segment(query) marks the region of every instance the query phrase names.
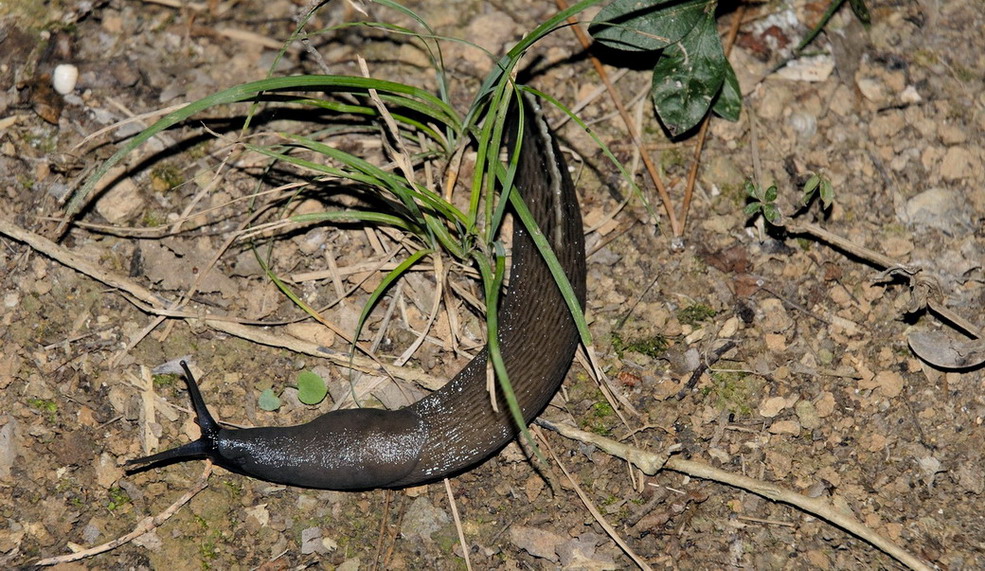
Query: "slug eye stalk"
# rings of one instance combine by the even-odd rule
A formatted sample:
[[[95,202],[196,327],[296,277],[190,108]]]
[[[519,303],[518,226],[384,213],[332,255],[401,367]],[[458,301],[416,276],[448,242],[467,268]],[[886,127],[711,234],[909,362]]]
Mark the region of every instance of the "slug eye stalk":
[[[183,360],[179,362],[183,370],[183,375],[188,389],[191,402],[196,414],[196,422],[201,429],[202,435],[199,439],[175,448],[151,455],[126,461],[125,465],[131,467],[127,469],[129,474],[151,468],[155,466],[194,459],[214,458],[217,451],[217,439],[220,428],[208,410],[195,379],[187,363]]]

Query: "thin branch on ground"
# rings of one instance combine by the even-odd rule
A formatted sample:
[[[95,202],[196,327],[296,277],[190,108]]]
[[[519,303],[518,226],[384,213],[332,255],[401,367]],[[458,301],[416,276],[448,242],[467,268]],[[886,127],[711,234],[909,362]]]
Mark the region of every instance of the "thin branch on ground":
[[[382,363],[360,355],[350,355],[348,351],[336,351],[312,342],[273,333],[262,327],[251,327],[222,316],[212,316],[202,312],[171,310],[174,303],[128,278],[105,269],[66,248],[32,232],[26,230],[7,220],[0,218],[0,233],[28,245],[36,251],[70,268],[118,290],[139,309],[153,315],[199,321],[210,328],[265,345],[287,349],[300,353],[325,358],[340,366],[353,368],[368,373],[379,374],[410,381],[435,391],[445,382],[419,370]]]
[[[32,565],[39,566],[49,566],[76,561],[90,557],[109,551],[127,543],[155,529],[164,523],[184,505],[207,486],[212,469],[212,463],[207,460],[205,469],[196,484],[165,510],[155,516],[147,517],[140,521],[132,532],[101,545],[73,553],[44,559],[37,561]]]
[[[576,480],[568,471],[554,452],[549,443],[541,432],[536,430],[540,437],[542,447],[547,450],[551,457],[566,477],[570,484],[585,506],[599,524],[616,544],[644,571],[651,571],[652,569],[622,538],[615,529],[598,510]]]
[[[630,446],[611,439],[566,425],[538,419],[537,424],[575,440],[593,445],[607,453],[631,462],[648,475],[653,475],[662,470],[667,469],[694,477],[715,481],[744,490],[774,501],[789,504],[835,525],[878,548],[904,565],[916,571],[930,571],[932,567],[859,521],[852,515],[841,511],[831,503],[819,498],[812,498],[767,482],[732,473],[698,462],[681,459],[670,455],[680,447],[676,445],[663,454],[658,454]]]

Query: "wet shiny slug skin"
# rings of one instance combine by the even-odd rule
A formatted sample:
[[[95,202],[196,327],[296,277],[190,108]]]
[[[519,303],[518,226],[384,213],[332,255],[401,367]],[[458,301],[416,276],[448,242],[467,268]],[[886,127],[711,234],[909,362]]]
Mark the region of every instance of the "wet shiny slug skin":
[[[343,490],[400,487],[426,483],[469,469],[494,454],[519,433],[501,395],[497,413],[493,410],[486,389],[486,353],[485,349],[441,389],[400,410],[355,409],[330,412],[299,426],[243,429],[221,429],[211,417],[187,366],[184,371],[202,435],[199,441],[127,463],[142,466],[204,457],[237,473],[273,482],[313,488]],[[526,423],[538,415],[557,391],[571,363],[579,339],[576,327],[548,268],[522,223],[515,221],[510,286],[503,295],[499,312],[499,339],[502,355]],[[516,185],[538,225],[551,244],[583,309],[585,301],[585,259],[582,222],[575,190],[554,137],[544,121],[535,102],[527,100],[524,105],[524,122]],[[508,148],[512,149],[518,132],[516,110],[510,121]]]

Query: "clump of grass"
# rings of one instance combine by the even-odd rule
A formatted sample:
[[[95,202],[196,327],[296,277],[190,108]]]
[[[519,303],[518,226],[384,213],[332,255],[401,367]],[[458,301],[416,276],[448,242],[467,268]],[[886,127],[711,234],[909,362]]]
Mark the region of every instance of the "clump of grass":
[[[236,104],[247,104],[246,120],[238,146],[268,158],[267,172],[288,173],[299,182],[298,189],[277,198],[282,203],[335,188],[372,198],[376,208],[343,208],[283,217],[255,225],[242,239],[251,240],[267,277],[303,311],[321,318],[276,272],[272,247],[279,234],[311,223],[342,223],[393,228],[406,233],[403,257],[371,293],[360,314],[353,339],[357,339],[367,319],[387,290],[413,267],[441,253],[477,271],[487,305],[487,335],[490,358],[513,416],[521,426],[522,420],[498,348],[496,301],[504,279],[506,256],[498,236],[509,205],[524,226],[537,228],[518,193],[512,191],[517,161],[501,162],[507,116],[520,92],[531,92],[566,112],[587,131],[583,123],[554,98],[513,82],[512,75],[522,56],[532,45],[599,0],[584,0],[540,24],[497,61],[463,114],[452,106],[437,36],[417,14],[390,2],[380,3],[415,19],[422,33],[379,22],[359,24],[389,31],[417,42],[431,58],[434,84],[432,89],[373,77],[334,75],[305,75],[269,78],[235,86],[193,102],[167,115],[132,139],[93,172],[67,206],[69,217],[80,210],[101,178],[120,160],[155,135],[202,112]],[[468,147],[477,153],[466,206],[451,200],[450,191],[425,183],[442,178],[429,176],[424,165],[453,165]],[[250,122],[265,105],[305,111],[304,116],[318,119],[317,126],[259,136],[250,133]],[[586,343],[592,342],[577,299],[544,235],[532,230],[532,235],[558,283]],[[370,134],[384,142],[385,158],[397,167],[376,164],[347,150],[353,145],[336,142],[353,130]],[[155,175],[170,187],[181,179],[164,169]],[[295,36],[303,36],[303,22]],[[267,206],[254,204],[258,212]]]

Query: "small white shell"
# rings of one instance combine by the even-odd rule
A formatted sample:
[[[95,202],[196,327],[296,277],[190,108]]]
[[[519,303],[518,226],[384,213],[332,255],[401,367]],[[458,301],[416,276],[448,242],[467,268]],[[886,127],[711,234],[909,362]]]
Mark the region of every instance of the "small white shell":
[[[69,64],[60,64],[54,68],[52,76],[52,83],[55,91],[62,95],[66,95],[70,93],[75,89],[79,74],[79,70],[75,65]]]

